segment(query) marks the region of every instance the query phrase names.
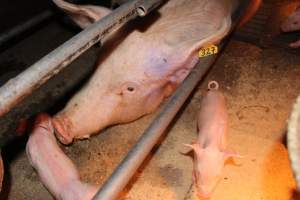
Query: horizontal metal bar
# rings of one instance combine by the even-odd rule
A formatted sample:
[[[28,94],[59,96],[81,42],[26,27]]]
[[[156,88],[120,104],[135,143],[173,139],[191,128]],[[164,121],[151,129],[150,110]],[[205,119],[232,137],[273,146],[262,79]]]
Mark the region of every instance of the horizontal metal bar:
[[[194,89],[198,83],[214,63],[217,57],[216,55],[212,55],[212,56],[201,58],[195,67],[175,92],[162,107],[156,117],[144,132],[138,141],[133,147],[108,179],[99,190],[96,194],[93,200],[113,200],[117,198],[120,193],[125,187],[152,149],[159,139],[163,134],[175,116]],[[232,31],[236,27],[241,15],[245,10],[249,4],[250,0],[247,0],[240,4],[237,11],[233,14],[234,22],[232,27]],[[221,49],[225,44],[220,44]]]
[[[19,35],[23,33],[31,28],[36,26],[44,21],[48,20],[49,19],[53,16],[53,12],[51,10],[47,10],[35,16],[21,24],[16,26],[9,30],[5,32],[0,34],[0,47],[8,42]]]
[[[152,8],[149,4],[158,6],[163,0],[131,0],[119,7],[110,14],[90,26],[75,36],[53,51],[47,55],[23,72],[16,77],[7,82],[4,86],[0,88],[0,117],[8,112],[19,103],[34,90],[41,86],[45,82],[64,68],[71,62],[97,42],[103,42],[103,40],[107,39],[110,33],[116,30],[129,21],[138,16],[137,8],[144,7],[144,4],[149,6],[145,8]],[[146,14],[149,13],[147,9]]]

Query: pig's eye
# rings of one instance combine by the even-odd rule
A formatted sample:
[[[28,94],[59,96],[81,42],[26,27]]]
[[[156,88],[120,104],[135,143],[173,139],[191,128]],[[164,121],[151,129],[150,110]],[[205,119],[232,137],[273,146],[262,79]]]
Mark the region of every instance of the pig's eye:
[[[134,82],[126,82],[122,84],[120,94],[122,95],[131,94],[135,93],[138,89],[138,84]]]
[[[127,89],[128,92],[134,92],[135,90],[135,88],[131,86],[128,86]]]

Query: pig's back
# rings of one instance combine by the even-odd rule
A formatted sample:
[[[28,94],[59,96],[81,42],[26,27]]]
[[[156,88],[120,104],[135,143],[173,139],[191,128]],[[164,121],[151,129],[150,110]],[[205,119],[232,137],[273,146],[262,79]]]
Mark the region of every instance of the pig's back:
[[[226,110],[225,99],[222,93],[218,91],[209,91],[203,98],[201,102],[199,115],[198,116],[198,129],[199,133],[198,142],[199,144],[204,146],[211,145],[216,146],[219,148],[225,148],[226,144],[225,140],[227,133],[227,124],[228,118]]]

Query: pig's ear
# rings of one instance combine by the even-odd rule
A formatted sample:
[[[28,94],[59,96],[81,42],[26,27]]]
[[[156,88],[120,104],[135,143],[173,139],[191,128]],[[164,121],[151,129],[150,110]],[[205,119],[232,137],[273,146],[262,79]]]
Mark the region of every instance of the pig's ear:
[[[107,8],[98,6],[86,5],[77,5],[69,3],[63,0],[53,0],[54,3],[60,8],[70,15],[70,16],[75,23],[79,25],[83,29],[102,18],[111,12],[111,10]]]
[[[190,148],[198,155],[202,154],[203,149],[201,148],[200,148],[199,144],[196,143],[192,144],[185,144],[183,145]]]
[[[217,44],[229,32],[231,25],[231,20],[230,15],[223,12],[216,12],[217,8],[224,9],[219,5],[206,3],[209,5],[201,12],[193,11],[182,23],[178,24],[175,17],[173,21],[167,22],[173,25],[166,26],[165,24],[160,24],[162,30],[169,29],[168,32],[171,33],[164,38],[164,42],[170,46],[173,46],[174,54],[182,54],[181,51],[185,55],[189,56],[195,52],[199,51],[199,49],[205,46],[213,44]],[[203,16],[213,16],[213,19],[203,18]],[[157,30],[159,30],[159,26]]]
[[[243,158],[243,156],[239,155],[239,154],[232,150],[227,149],[223,151],[224,159],[225,160],[231,157]]]

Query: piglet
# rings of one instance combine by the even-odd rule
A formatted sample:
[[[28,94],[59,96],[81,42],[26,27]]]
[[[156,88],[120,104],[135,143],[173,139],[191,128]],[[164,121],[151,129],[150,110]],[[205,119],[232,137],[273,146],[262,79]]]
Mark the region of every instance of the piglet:
[[[185,145],[193,149],[194,155],[194,160],[193,179],[199,196],[204,197],[209,197],[211,194],[219,179],[225,161],[232,156],[237,156],[236,154],[226,149],[226,140],[228,129],[228,118],[226,110],[225,99],[222,93],[218,90],[219,86],[217,82],[211,81],[208,85],[208,92],[203,96],[198,117],[198,133],[199,135],[196,141],[192,144]]]
[[[54,129],[52,125],[51,118],[44,114],[42,114],[37,117],[33,131],[31,134],[26,147],[26,152],[29,160],[31,164],[36,170],[41,180],[45,186],[57,200],[90,200],[95,194],[98,189],[94,186],[81,182],[78,171],[76,167],[73,163],[63,152],[58,145],[55,138],[54,133]]]
[[[287,18],[281,25],[281,29],[283,32],[287,32],[298,31],[300,30],[300,6],[298,6],[294,12],[290,14]],[[296,48],[300,47],[300,39],[296,41],[291,43],[290,44],[289,46],[293,48]]]

